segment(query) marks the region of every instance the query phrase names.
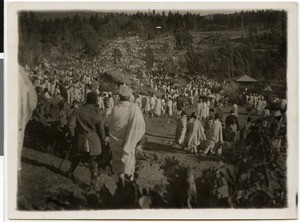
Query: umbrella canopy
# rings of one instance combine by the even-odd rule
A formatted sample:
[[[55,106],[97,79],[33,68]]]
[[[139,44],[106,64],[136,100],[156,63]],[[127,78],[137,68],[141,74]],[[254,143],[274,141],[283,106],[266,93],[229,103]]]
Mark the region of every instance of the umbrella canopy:
[[[254,79],[247,75],[243,75],[235,78],[233,79],[237,82],[248,82],[248,83],[252,82],[256,82],[258,81]]]
[[[263,91],[270,92],[272,92],[273,91],[271,87],[268,85],[264,87]]]

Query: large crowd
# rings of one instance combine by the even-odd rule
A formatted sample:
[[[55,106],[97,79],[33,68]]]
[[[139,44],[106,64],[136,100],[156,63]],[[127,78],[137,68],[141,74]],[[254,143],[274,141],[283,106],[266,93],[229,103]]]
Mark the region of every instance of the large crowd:
[[[142,91],[128,94],[128,101],[136,105],[145,118],[168,118],[168,124],[171,117],[176,120],[176,127],[174,127],[175,137],[169,144],[176,147],[196,154],[207,155],[222,155],[224,144],[229,145],[238,141],[246,140],[253,126],[259,121],[261,126],[269,129],[269,135],[275,148],[279,152],[284,142],[286,126],[286,100],[282,100],[281,105],[275,110],[271,110],[265,97],[260,94],[243,93],[246,106],[247,121],[242,126],[239,120],[240,110],[237,102],[229,105],[228,98],[224,95],[222,87],[226,82],[221,83],[203,76],[194,77],[185,85],[170,81],[171,79],[168,75],[162,76],[153,73],[147,74],[143,72],[144,81],[135,76],[133,84],[146,85],[152,92]],[[67,147],[72,148],[69,137],[76,132],[70,133],[70,122],[75,113],[84,108],[90,94],[93,93],[97,98],[93,105],[101,114],[104,118],[104,130],[106,137],[101,138],[105,141],[102,149],[105,156],[101,160],[108,164],[111,157],[108,135],[116,129],[109,128],[109,120],[121,103],[120,98],[120,92],[106,91],[101,90],[101,85],[97,80],[100,70],[86,69],[82,70],[71,68],[62,70],[41,65],[33,69],[25,68],[36,89],[38,96],[38,105],[30,122],[27,127],[26,140],[34,148],[51,152],[62,157],[68,155]],[[225,117],[225,111],[230,107],[230,114]],[[80,159],[75,160],[77,164]]]

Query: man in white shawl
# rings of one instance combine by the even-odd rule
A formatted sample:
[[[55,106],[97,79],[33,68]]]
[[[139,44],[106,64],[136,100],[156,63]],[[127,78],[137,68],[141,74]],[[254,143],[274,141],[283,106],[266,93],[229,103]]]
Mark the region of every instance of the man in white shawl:
[[[154,109],[154,115],[158,117],[160,117],[162,112],[162,102],[160,97],[158,97],[156,101],[156,103]]]
[[[124,180],[125,176],[132,180],[134,179],[135,165],[135,150],[138,143],[142,137],[145,133],[146,125],[141,111],[139,107],[135,104],[129,101],[132,91],[130,87],[125,85],[121,86],[119,91],[120,101],[112,110],[111,117],[109,124],[110,138],[110,145],[112,153],[112,169],[115,174],[120,176]]]
[[[109,94],[108,107],[106,111],[106,116],[107,118],[110,114],[111,115],[112,110],[114,106],[114,101],[112,93],[110,92]]]
[[[183,145],[184,140],[186,132],[187,122],[187,118],[186,113],[185,111],[181,111],[180,115],[177,120],[176,130],[175,135],[175,143],[181,146],[182,145]]]
[[[157,98],[156,97],[153,93],[152,96],[150,100],[150,106],[151,114],[153,115],[154,114],[154,110],[156,103]]]
[[[222,125],[219,119],[219,115],[217,112],[215,115],[215,119],[212,126],[207,132],[206,137],[207,137],[206,144],[206,148],[203,153],[206,155],[207,155],[209,151],[212,153],[214,153],[213,149],[218,149],[222,146],[223,142],[223,136]]]
[[[200,145],[201,141],[206,140],[206,138],[203,126],[202,125],[202,124],[198,118],[198,117],[195,111],[191,115],[191,117],[187,124],[187,130],[184,143],[184,147],[191,149],[191,152],[197,154],[198,152],[197,147]]]
[[[202,114],[204,107],[203,100],[202,97],[199,101],[199,103],[197,107],[197,114],[200,118],[201,120],[202,118]]]
[[[99,92],[98,102],[97,102],[99,109],[104,110],[105,109],[104,102],[103,98]]]
[[[167,103],[167,112],[170,118],[172,115],[172,108],[173,104],[171,96],[169,95]]]
[[[259,116],[263,115],[262,114],[263,108],[263,104],[260,98],[258,98],[257,107],[257,111]]]
[[[234,113],[237,118],[238,115],[238,111],[239,113],[238,108],[238,107],[236,103],[234,103],[233,106]]]

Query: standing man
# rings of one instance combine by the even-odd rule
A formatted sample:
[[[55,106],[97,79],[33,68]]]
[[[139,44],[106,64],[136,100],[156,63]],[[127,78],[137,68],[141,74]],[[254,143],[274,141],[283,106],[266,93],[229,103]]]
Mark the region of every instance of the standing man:
[[[71,137],[75,140],[72,154],[71,165],[69,172],[69,177],[73,177],[73,173],[77,166],[82,160],[86,158],[90,164],[91,176],[91,186],[96,178],[98,169],[98,165],[96,161],[96,157],[101,154],[102,150],[102,144],[104,144],[105,140],[104,122],[101,114],[97,106],[98,95],[94,92],[87,93],[87,100],[85,105],[77,109],[75,109],[70,119],[68,124],[70,132]]]
[[[217,103],[215,109],[215,115],[216,113],[219,115],[219,119],[222,123],[223,119],[223,108],[224,108],[222,103]]]
[[[106,112],[106,117],[108,117],[111,113],[114,106],[114,102],[113,95],[110,91],[109,93],[108,106]]]
[[[120,176],[124,184],[124,177],[130,178],[131,182],[134,178],[135,166],[135,150],[138,143],[144,134],[146,126],[144,120],[142,113],[139,107],[135,104],[130,102],[129,100],[132,94],[131,88],[125,85],[120,87],[119,91],[120,103],[114,107],[111,114],[111,118],[109,123],[110,137],[110,143],[112,154],[112,169],[114,173]]]
[[[204,107],[203,100],[204,99],[200,98],[199,103],[197,107],[197,115],[199,116],[200,120],[202,120],[202,116]]]
[[[182,111],[184,109],[184,105],[183,96],[181,95],[180,94],[177,98],[177,104],[176,102],[177,108],[178,111]]]
[[[264,108],[263,109],[263,104],[261,98],[258,98],[257,107],[257,112],[260,117],[262,114],[262,112]]]
[[[237,131],[239,131],[239,124],[238,119],[235,114],[233,109],[232,111],[231,109],[230,115],[227,116],[225,120],[225,126],[227,130],[230,126],[232,128],[235,135],[234,140],[235,142],[236,140]]]
[[[206,136],[207,137],[206,144],[206,148],[203,153],[206,155],[207,155],[209,151],[213,154],[214,154],[214,149],[219,149],[223,143],[223,134],[222,125],[219,119],[219,115],[217,114],[215,114],[215,119],[213,123],[212,128],[209,129]]]
[[[203,126],[202,125],[202,124],[198,118],[198,117],[195,111],[191,115],[191,117],[187,124],[187,131],[185,137],[184,143],[184,147],[186,147],[190,148],[192,153],[198,154],[198,152],[197,147],[200,145],[201,141],[206,140],[206,138]]]
[[[235,102],[233,105],[233,107],[234,113],[237,118],[238,115],[239,110],[238,112],[238,106]]]
[[[150,100],[150,108],[151,106],[150,110],[151,112],[151,116],[155,115],[154,114],[154,110],[157,98],[156,98],[155,94],[152,94],[152,96]]]

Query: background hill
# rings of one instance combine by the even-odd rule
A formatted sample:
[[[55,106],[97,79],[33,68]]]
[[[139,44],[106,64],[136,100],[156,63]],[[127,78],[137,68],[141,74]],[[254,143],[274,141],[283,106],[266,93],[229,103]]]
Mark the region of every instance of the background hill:
[[[114,65],[118,59],[118,66],[126,66],[139,64],[134,72],[160,70],[165,74],[176,76],[178,72],[185,72],[191,76],[201,74],[220,79],[233,78],[242,74],[246,74],[262,81],[286,81],[286,56],[287,44],[286,11],[260,10],[258,11],[243,11],[230,14],[216,14],[203,16],[199,14],[172,12],[138,12],[129,14],[123,13],[107,13],[90,11],[54,12],[21,12],[19,16],[20,26],[19,63],[23,65],[36,66],[44,59],[53,62],[60,61],[68,55],[76,54],[80,57],[92,61],[96,58],[103,66]],[[129,69],[124,75],[130,74],[133,70]]]

